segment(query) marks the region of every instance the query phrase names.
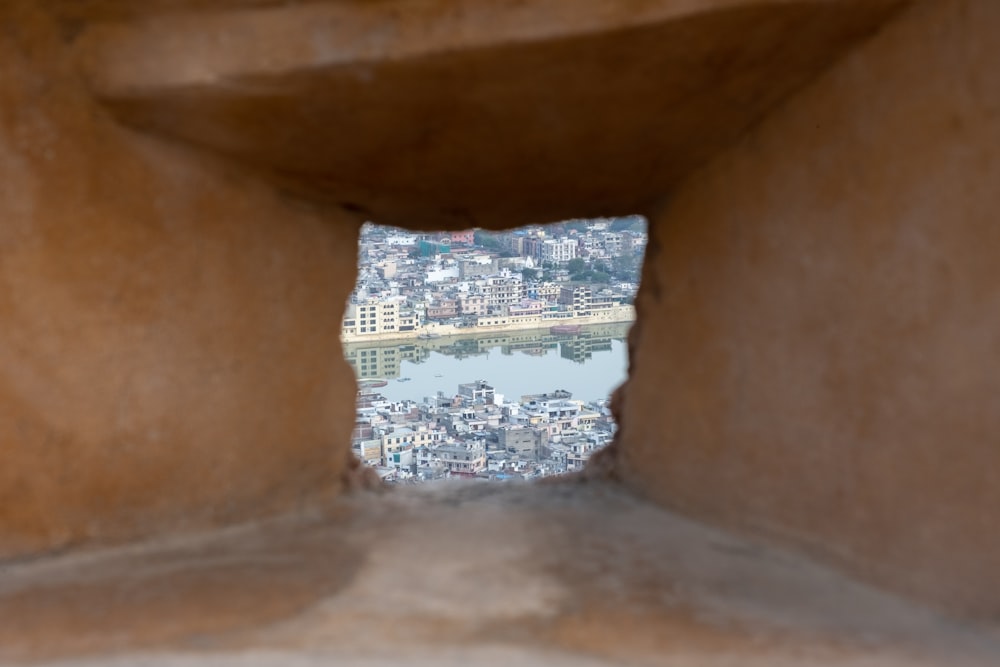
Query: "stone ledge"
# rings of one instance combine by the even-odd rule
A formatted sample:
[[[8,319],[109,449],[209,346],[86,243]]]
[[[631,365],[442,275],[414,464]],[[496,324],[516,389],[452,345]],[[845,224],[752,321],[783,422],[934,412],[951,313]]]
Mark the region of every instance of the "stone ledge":
[[[361,664],[506,664],[514,658],[523,664],[832,665],[996,665],[1000,641],[873,590],[799,557],[695,523],[633,498],[614,484],[568,482],[540,485],[445,484],[398,490],[387,495],[359,494],[339,499],[325,514],[238,528],[195,538],[135,546],[8,568],[0,582],[0,661],[57,664],[240,665],[314,665],[336,659]]]

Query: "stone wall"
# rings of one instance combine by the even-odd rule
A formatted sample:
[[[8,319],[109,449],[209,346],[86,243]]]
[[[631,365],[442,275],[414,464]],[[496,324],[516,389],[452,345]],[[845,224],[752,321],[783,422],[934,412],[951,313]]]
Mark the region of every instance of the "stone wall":
[[[239,521],[311,503],[336,489],[347,452],[353,412],[354,378],[341,353],[338,335],[343,303],[356,277],[356,221],[319,214],[207,156],[146,138],[117,126],[95,105],[81,84],[63,31],[26,1],[0,7],[0,296],[0,560],[96,541],[105,542]]]
[[[784,539],[906,593],[980,615],[1000,613],[1000,450],[993,444],[1000,429],[1000,232],[993,222],[998,179],[1000,5],[990,0],[923,0],[858,47],[904,3],[898,0],[702,0],[558,3],[384,2],[9,0],[0,11],[0,560],[231,523],[314,505],[337,491],[348,457],[355,382],[337,341],[343,302],[355,282],[357,213],[418,228],[517,225],[562,216],[637,212],[670,195],[654,215],[633,346],[632,375],[617,404],[624,423],[615,461],[620,478],[652,499],[696,517]]]
[[[988,0],[937,0],[920,3],[778,110],[737,145],[687,181],[653,219],[633,344],[632,375],[624,391],[620,468],[626,481],[657,501],[704,519],[776,536],[839,562],[884,585],[968,612],[996,616],[1000,611],[1000,446],[1000,228],[997,224],[1000,165],[999,4]]]

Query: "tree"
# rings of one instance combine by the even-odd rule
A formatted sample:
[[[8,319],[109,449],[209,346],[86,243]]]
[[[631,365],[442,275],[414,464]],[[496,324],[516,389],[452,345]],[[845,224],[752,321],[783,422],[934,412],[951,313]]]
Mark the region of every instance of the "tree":
[[[627,231],[636,231],[638,232],[645,231],[645,220],[640,216],[629,216],[614,219],[609,226],[610,231],[616,232]]]
[[[483,230],[476,230],[474,233],[474,241],[477,246],[492,250],[500,250],[500,243],[496,236]]]
[[[528,282],[537,280],[539,273],[536,269],[530,268],[524,268],[521,272],[523,281]]]
[[[625,255],[616,257],[612,261],[612,275],[629,282],[636,282],[638,278],[639,260],[635,255]]]
[[[575,258],[570,260],[567,265],[567,270],[572,274],[576,274],[582,272],[586,267],[586,262],[581,258]]]

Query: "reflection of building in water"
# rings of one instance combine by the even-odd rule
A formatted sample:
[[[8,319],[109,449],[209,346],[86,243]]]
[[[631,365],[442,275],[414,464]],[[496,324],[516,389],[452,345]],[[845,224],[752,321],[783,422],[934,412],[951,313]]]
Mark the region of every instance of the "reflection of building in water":
[[[409,344],[389,347],[373,347],[345,349],[345,358],[354,369],[359,378],[395,378],[400,376],[402,362],[407,361],[419,363],[427,359],[430,354],[430,350],[414,345]]]
[[[476,339],[459,339],[450,344],[439,347],[434,351],[461,359],[471,356],[475,356],[487,353],[490,348],[481,346]]]
[[[577,336],[569,340],[560,343],[560,357],[581,363],[591,358],[595,352],[611,351],[613,349],[612,344],[612,339],[608,338],[592,338],[588,336]]]
[[[517,352],[537,356],[544,356],[548,351],[556,348],[559,344],[554,341],[524,341],[500,347],[502,354],[509,355]]]
[[[492,333],[484,336],[450,337],[411,340],[401,343],[383,345],[350,343],[344,346],[345,357],[359,378],[398,378],[401,374],[401,364],[406,361],[418,364],[428,360],[433,351],[460,359],[488,353],[492,349],[500,348],[503,354],[521,353],[540,356],[559,346],[561,357],[579,362],[589,360],[594,352],[612,351],[612,340],[624,340],[630,325],[626,323],[611,324],[588,327],[578,334],[553,334],[548,331],[519,331],[502,334]]]

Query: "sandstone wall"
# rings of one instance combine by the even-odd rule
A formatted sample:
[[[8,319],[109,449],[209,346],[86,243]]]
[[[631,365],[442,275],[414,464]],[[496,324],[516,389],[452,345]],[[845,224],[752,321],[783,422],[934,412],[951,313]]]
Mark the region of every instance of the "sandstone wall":
[[[1000,179],[1000,4],[989,0],[929,0],[917,5],[780,109],[735,147],[688,180],[655,218],[640,299],[631,378],[624,392],[621,472],[630,483],[658,501],[702,518],[775,535],[854,568],[876,582],[972,613],[1000,614],[1000,226],[996,225]]]
[[[355,280],[357,223],[347,219],[331,221],[211,158],[139,136],[112,123],[82,88],[67,49],[72,36],[24,1],[0,8],[0,331],[0,560],[96,540],[109,541],[241,520],[310,503],[334,490],[347,453],[355,384],[337,341],[343,304]]]

